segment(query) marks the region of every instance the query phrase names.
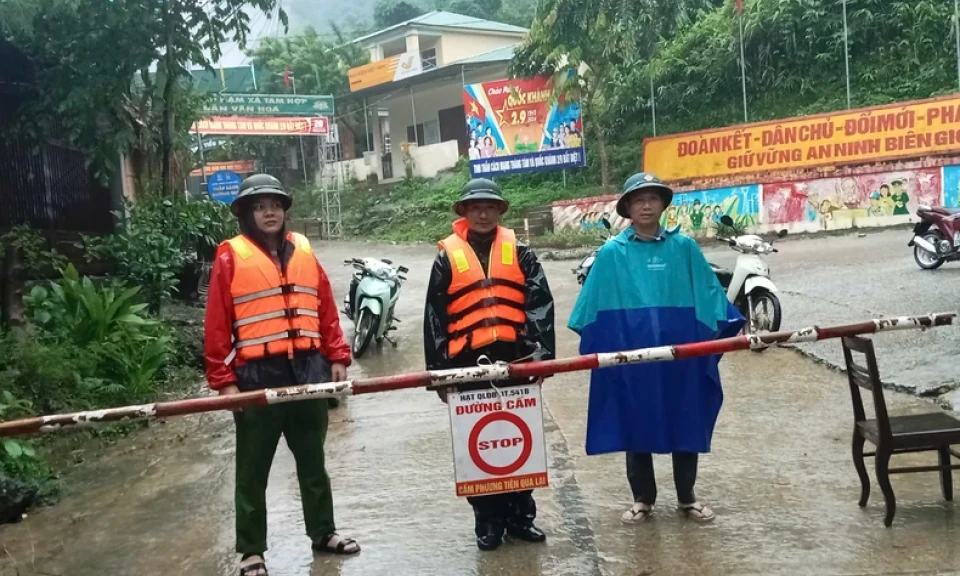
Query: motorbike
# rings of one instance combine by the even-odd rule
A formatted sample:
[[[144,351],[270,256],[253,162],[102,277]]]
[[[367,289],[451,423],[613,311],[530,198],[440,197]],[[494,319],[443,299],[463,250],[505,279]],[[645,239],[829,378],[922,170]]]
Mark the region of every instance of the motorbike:
[[[779,331],[782,320],[782,310],[775,285],[770,278],[769,268],[762,255],[779,252],[773,244],[756,235],[746,234],[727,237],[718,236],[716,240],[728,243],[731,248],[740,253],[733,271],[711,263],[710,265],[722,286],[727,292],[727,298],[747,321],[745,328],[747,333],[752,334],[765,331],[774,332]],[[721,224],[730,229],[734,229],[734,221],[725,214],[721,219]],[[783,228],[777,234],[777,239],[782,239],[789,233]]]
[[[345,297],[343,313],[354,323],[355,327],[352,349],[354,357],[360,358],[374,340],[379,345],[386,339],[395,348],[398,344],[389,337],[388,333],[396,329],[395,323],[400,322],[394,315],[402,283],[410,270],[402,266],[394,267],[392,261],[386,259],[354,258],[344,261],[345,265],[353,266],[355,270],[348,293]]]
[[[582,259],[577,268],[572,270],[576,277],[578,284],[582,286],[585,282],[590,269],[594,262],[599,248],[598,248]],[[599,221],[605,230],[606,237],[605,241],[609,240],[612,236],[612,228],[611,224],[607,218],[603,217]]]
[[[730,270],[711,263],[710,265],[722,286],[726,290],[727,298],[747,320],[746,331],[750,333],[779,330],[782,319],[782,310],[775,285],[770,278],[769,268],[761,255],[777,252],[772,244],[755,235],[735,235],[728,238],[718,236],[718,240],[728,243],[731,248],[740,253],[734,270]],[[595,260],[599,248],[584,258],[573,272],[577,278],[578,284],[583,285]],[[721,223],[729,229],[734,229],[734,221],[726,215],[721,218]],[[608,232],[608,239],[612,235],[610,222],[604,218],[599,221]],[[780,230],[776,236],[781,239],[787,235],[787,230]]]
[[[960,260],[960,208],[955,209],[943,207],[919,206],[916,214],[921,219],[914,227],[913,236],[908,245],[914,248],[914,258],[919,267],[926,270],[933,270],[938,268],[948,261]]]

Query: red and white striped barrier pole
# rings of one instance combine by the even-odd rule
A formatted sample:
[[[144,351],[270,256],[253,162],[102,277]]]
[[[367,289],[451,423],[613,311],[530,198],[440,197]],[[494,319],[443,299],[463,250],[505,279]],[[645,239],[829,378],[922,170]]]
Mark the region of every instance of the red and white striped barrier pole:
[[[768,347],[781,344],[793,344],[887,331],[925,329],[952,324],[957,315],[952,313],[877,319],[854,324],[828,327],[815,327],[757,335],[744,335],[710,341],[609,353],[592,354],[562,359],[511,364],[494,364],[458,369],[430,371],[352,381],[315,384],[261,390],[226,396],[216,396],[82,412],[36,417],[0,423],[0,437],[18,436],[111,422],[152,419],[312,399],[331,398],[428,386],[550,376],[555,374],[601,368],[619,365],[667,361]]]

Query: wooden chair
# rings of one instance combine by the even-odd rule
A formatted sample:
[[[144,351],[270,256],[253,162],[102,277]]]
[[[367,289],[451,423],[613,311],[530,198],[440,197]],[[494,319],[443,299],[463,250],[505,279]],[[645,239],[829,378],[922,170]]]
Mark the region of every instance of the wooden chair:
[[[939,472],[944,500],[951,501],[953,497],[952,470],[960,469],[960,465],[951,465],[951,456],[960,459],[960,453],[952,449],[951,445],[960,444],[960,421],[940,411],[917,415],[889,417],[877,365],[873,344],[871,340],[858,337],[843,337],[842,342],[853,406],[855,420],[852,449],[854,464],[860,478],[862,490],[859,506],[866,507],[870,491],[870,482],[865,465],[864,457],[875,457],[876,477],[886,503],[885,526],[891,526],[896,509],[896,500],[889,478],[891,474],[929,472]],[[938,466],[890,467],[889,463],[891,455],[927,451],[937,451],[939,460]],[[872,391],[876,419],[866,419],[860,388]],[[867,440],[877,447],[875,452],[864,453],[864,444]],[[853,358],[853,352],[865,357],[866,366],[856,363]]]

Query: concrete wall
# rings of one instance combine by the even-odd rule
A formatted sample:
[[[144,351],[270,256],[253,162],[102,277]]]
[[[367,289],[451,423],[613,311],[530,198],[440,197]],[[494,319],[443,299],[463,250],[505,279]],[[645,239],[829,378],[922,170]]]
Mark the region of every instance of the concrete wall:
[[[426,178],[433,178],[441,171],[453,168],[459,159],[459,150],[457,141],[452,140],[446,142],[419,147],[415,146],[410,146],[410,155],[413,161],[413,175]]]
[[[346,160],[328,165],[322,174],[318,174],[318,178],[327,186],[343,186],[354,180],[364,181],[371,175],[376,175],[379,179],[380,163],[377,153],[365,153],[362,158]]]
[[[425,133],[427,123],[435,123],[439,131],[438,111],[445,109],[463,105],[463,85],[460,75],[443,81],[413,88],[413,105],[410,92],[393,97],[382,106],[389,110],[390,137],[392,149],[393,173],[395,177],[402,177],[405,173],[401,144],[407,142],[407,127],[414,125],[414,106],[415,110],[416,123],[425,125]],[[466,83],[490,81],[505,78],[507,72],[506,65],[485,71],[466,73]],[[434,144],[439,143],[428,140],[425,144]],[[466,130],[465,120],[462,128]]]
[[[523,38],[516,36],[500,36],[487,34],[453,33],[447,32],[442,35],[439,43],[438,58],[442,58],[439,65],[448,65],[457,61],[491,52],[495,50],[521,42]]]
[[[678,192],[663,218],[664,226],[680,225],[685,234],[695,237],[710,237],[716,235],[716,225],[721,215],[727,215],[750,232],[763,233],[783,229],[793,232],[808,232],[889,226],[918,221],[915,213],[918,205],[941,205],[960,208],[960,165],[926,166],[925,160],[912,163],[899,163],[886,169],[876,166],[870,171],[859,169],[838,170],[829,177],[796,179]],[[616,196],[600,196],[553,203],[554,229],[592,229],[604,215],[619,230],[630,224],[615,214]],[[956,162],[960,159],[954,158],[943,161]]]

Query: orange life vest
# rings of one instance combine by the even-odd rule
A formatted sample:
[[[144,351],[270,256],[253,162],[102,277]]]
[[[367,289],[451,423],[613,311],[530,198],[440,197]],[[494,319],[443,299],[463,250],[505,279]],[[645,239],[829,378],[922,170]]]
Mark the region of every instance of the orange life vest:
[[[273,355],[285,354],[292,358],[294,350],[320,349],[318,284],[320,279],[317,261],[306,237],[290,232],[286,238],[295,248],[283,274],[277,263],[252,241],[241,235],[227,241],[235,255],[235,269],[230,288],[235,314],[233,326],[234,349],[227,361],[228,365],[235,355],[245,361]]]
[[[445,251],[450,262],[452,271],[452,279],[447,292],[449,298],[447,307],[448,319],[449,356],[453,358],[467,347],[478,349],[497,341],[515,342],[523,332],[526,320],[525,307],[525,278],[519,265],[515,233],[507,228],[498,227],[489,258],[489,271],[484,271],[478,258],[466,240],[466,222],[461,220],[454,224],[456,233],[441,241],[440,248]]]

